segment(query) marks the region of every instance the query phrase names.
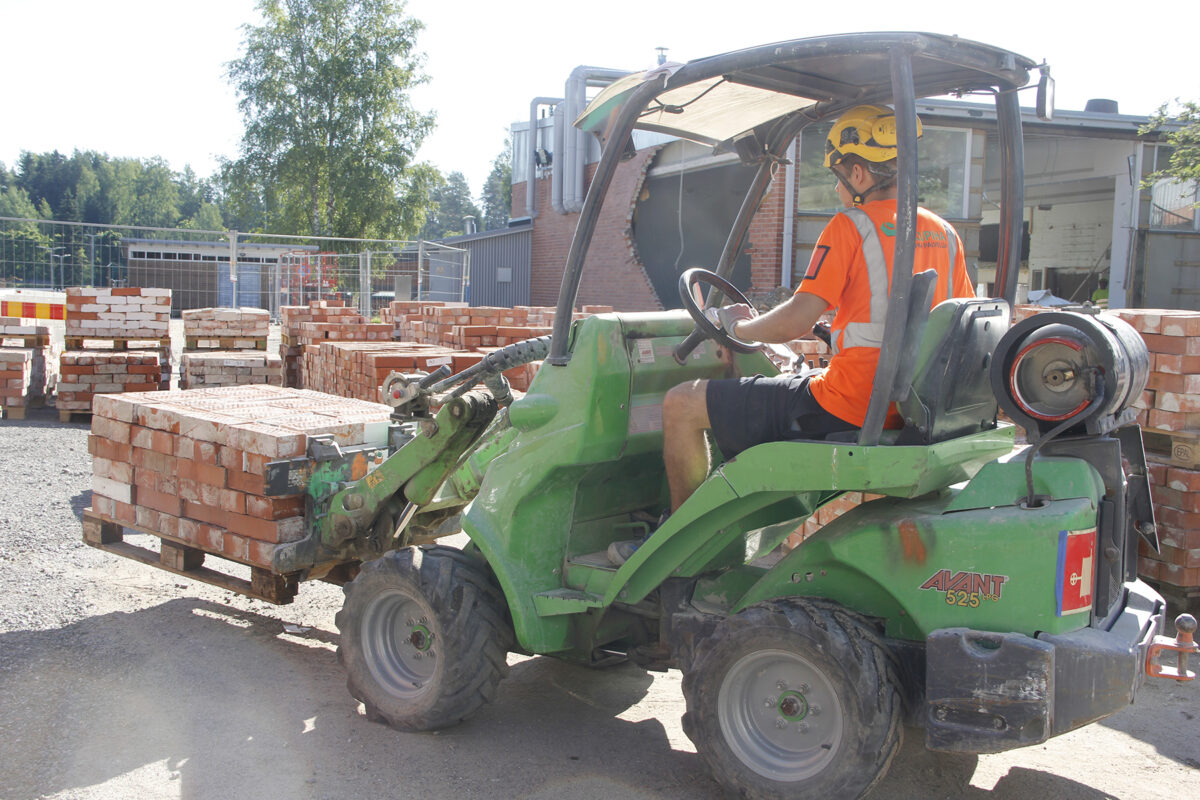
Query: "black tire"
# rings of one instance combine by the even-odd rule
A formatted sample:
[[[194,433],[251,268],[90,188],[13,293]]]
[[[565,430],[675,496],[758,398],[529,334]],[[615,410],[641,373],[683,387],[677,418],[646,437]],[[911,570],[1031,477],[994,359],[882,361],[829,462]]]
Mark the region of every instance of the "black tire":
[[[433,546],[395,550],[364,564],[357,578],[345,586],[345,601],[335,620],[341,634],[338,657],[346,672],[350,694],[365,705],[367,717],[403,730],[433,730],[459,723],[494,697],[500,680],[507,675],[506,656],[514,640],[502,595],[483,562],[454,548]]]
[[[792,599],[756,605],[719,623],[712,635],[697,645],[695,657],[682,682],[687,707],[682,726],[717,780],[730,794],[746,798],[791,798],[797,800],[861,797],[882,777],[899,748],[901,739],[901,703],[896,672],[885,643],[865,619],[826,601]]]

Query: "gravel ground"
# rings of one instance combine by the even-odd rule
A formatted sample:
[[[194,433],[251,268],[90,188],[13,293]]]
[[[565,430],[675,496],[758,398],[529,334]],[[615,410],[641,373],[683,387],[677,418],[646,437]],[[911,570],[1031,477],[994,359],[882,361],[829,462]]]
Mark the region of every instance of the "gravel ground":
[[[469,722],[439,734],[404,734],[368,722],[346,692],[335,654],[339,588],[305,583],[295,604],[278,608],[92,549],[80,543],[80,510],[90,504],[86,424],[61,424],[52,410],[31,411],[26,422],[0,422],[0,799],[49,798],[112,800],[117,798],[408,797],[454,800],[469,798],[670,798],[708,800],[720,795],[678,724],[683,710],[678,672],[650,675],[628,666],[596,671],[541,658],[510,657],[511,672],[495,701]],[[875,797],[896,800],[959,798],[996,800],[1200,797],[1200,684],[1155,682],[1142,691],[1138,705],[1104,722],[1031,748],[976,759],[938,756],[923,750],[919,733],[911,735]]]

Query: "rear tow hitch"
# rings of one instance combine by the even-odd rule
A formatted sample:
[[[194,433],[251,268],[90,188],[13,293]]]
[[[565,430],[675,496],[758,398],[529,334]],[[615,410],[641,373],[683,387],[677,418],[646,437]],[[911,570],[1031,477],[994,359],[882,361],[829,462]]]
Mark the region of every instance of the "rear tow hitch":
[[[1182,681],[1190,681],[1196,679],[1196,672],[1187,669],[1187,662],[1189,655],[1196,654],[1200,655],[1200,647],[1194,640],[1194,634],[1197,628],[1197,620],[1192,615],[1184,613],[1176,617],[1175,622],[1177,636],[1173,639],[1164,635],[1158,635],[1148,649],[1145,667],[1148,676],[1166,678]],[[1162,665],[1159,660],[1162,655],[1169,652],[1174,652],[1176,656],[1176,666]]]

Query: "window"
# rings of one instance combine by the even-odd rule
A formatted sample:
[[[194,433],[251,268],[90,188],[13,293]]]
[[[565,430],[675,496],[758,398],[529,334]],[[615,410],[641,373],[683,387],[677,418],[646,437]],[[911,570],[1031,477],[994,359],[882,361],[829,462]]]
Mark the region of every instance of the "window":
[[[919,141],[919,163],[918,196],[920,205],[944,217],[961,219],[967,216],[967,207],[970,130],[924,127],[923,135]],[[831,124],[804,129],[801,136],[797,173],[797,209],[801,211],[834,213],[842,209],[835,187],[836,178],[823,166],[825,139]]]
[[[1173,178],[1168,177],[1157,180],[1150,189],[1150,224],[1152,228],[1183,230],[1195,230],[1197,225],[1197,211],[1196,204],[1199,199],[1196,181],[1178,181]],[[1155,148],[1153,171],[1166,168],[1173,151],[1172,147],[1160,145]]]

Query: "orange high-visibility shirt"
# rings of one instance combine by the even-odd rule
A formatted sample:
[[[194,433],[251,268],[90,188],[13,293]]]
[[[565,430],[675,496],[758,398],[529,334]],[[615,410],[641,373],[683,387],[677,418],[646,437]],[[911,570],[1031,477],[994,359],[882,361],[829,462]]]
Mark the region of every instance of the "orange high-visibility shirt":
[[[835,351],[825,374],[809,381],[813,397],[827,412],[860,427],[866,414],[879,355],[878,324],[884,320],[872,318],[872,292],[876,292],[875,308],[885,311],[895,247],[896,200],[878,200],[858,206],[873,225],[886,267],[887,281],[871,282],[863,238],[849,212],[838,213],[827,225],[818,240],[804,278],[796,291],[818,296],[836,310],[832,325]],[[932,212],[918,208],[914,273],[934,268],[938,275],[933,305],[952,297],[974,297],[974,291],[966,270],[962,242],[951,226]],[[899,427],[899,415],[891,408],[886,427]],[[954,265],[950,265],[950,236],[955,249]]]

